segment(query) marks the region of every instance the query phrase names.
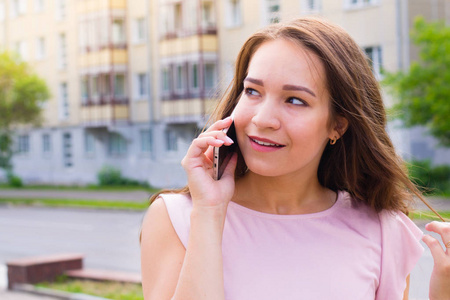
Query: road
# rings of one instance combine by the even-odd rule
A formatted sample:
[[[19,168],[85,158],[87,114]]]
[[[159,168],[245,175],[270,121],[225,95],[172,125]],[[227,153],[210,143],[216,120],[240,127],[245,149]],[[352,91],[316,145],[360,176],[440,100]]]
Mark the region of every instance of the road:
[[[10,260],[23,257],[56,253],[85,253],[84,263],[86,268],[108,269],[131,272],[140,272],[139,235],[140,226],[144,213],[132,211],[115,211],[49,208],[14,207],[0,206],[0,265]]]
[[[79,209],[14,207],[0,206],[0,266],[10,260],[23,257],[65,252],[85,254],[85,268],[107,269],[131,272],[140,272],[140,261],[138,235],[144,212],[91,210]],[[428,283],[432,268],[432,257],[426,246],[424,254],[411,274],[411,285],[410,300],[416,300],[428,299]]]

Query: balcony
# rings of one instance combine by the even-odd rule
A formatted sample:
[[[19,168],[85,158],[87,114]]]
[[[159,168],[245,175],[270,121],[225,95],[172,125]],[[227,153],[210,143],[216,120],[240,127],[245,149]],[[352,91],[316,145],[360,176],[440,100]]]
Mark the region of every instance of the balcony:
[[[95,52],[88,52],[79,55],[78,62],[78,66],[81,68],[85,68],[94,66],[117,65],[126,65],[128,62],[128,54],[126,49],[105,49]]]
[[[211,114],[214,108],[217,104],[218,99],[201,99],[198,98],[194,99],[183,99],[167,101],[161,101],[161,115],[167,122],[172,123],[199,122],[204,121],[205,116]]]
[[[125,97],[100,97],[97,99],[84,99],[80,110],[81,122],[85,125],[95,127],[100,126],[111,125],[109,124],[128,122],[130,114],[129,105],[129,99]]]
[[[159,44],[159,52],[162,57],[168,56],[179,55],[198,52],[218,52],[218,40],[216,35],[194,35],[173,39],[169,39],[161,40]]]

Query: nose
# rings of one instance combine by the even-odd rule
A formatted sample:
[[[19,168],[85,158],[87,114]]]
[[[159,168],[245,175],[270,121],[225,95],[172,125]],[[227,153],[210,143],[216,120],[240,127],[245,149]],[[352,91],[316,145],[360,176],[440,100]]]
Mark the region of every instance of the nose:
[[[280,122],[278,109],[274,103],[275,101],[266,100],[259,104],[255,112],[255,114],[252,118],[252,123],[257,127],[262,129],[266,128],[275,129],[273,130],[279,129],[281,124]]]

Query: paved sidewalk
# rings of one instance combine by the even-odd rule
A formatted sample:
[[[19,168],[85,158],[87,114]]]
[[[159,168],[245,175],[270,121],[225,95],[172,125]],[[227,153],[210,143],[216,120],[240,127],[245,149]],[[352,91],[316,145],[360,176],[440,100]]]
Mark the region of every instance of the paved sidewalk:
[[[448,199],[437,197],[428,197],[426,199],[433,208],[438,211],[450,211],[450,199]],[[418,210],[429,211],[428,207],[419,199],[417,199],[415,207],[417,211]]]
[[[151,195],[151,192],[141,191],[93,191],[61,190],[41,190],[37,189],[35,190],[25,189],[0,189],[0,198],[19,198],[40,199],[38,198],[47,199],[80,199],[97,200],[120,201],[131,201],[142,202],[148,200]]]
[[[55,298],[54,297],[50,297],[28,293],[16,291],[2,290],[0,290],[0,299],[3,300],[55,300]]]

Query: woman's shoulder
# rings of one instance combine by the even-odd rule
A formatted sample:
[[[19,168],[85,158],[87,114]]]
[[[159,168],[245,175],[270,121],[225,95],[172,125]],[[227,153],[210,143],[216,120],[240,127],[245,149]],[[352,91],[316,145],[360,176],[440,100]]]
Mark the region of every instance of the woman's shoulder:
[[[396,226],[397,227],[411,228],[412,230],[416,231],[417,227],[403,212],[394,210],[388,210],[384,209],[378,212],[367,204],[363,202],[356,200],[349,192],[345,191],[339,191],[339,204],[340,208],[346,210],[348,213],[365,217],[369,217],[372,219],[377,219],[379,223],[383,223],[390,227]]]
[[[384,209],[379,212],[377,212],[367,204],[356,200],[351,194],[346,191],[339,191],[339,201],[338,203],[340,211],[339,215],[350,222],[359,224],[367,228],[372,224],[372,227],[380,230],[385,239],[390,237],[392,235],[403,236],[407,235],[413,242],[421,239],[422,235],[422,231],[416,226],[412,220],[401,211],[389,210]]]
[[[166,205],[171,206],[175,205],[176,206],[180,206],[178,205],[184,206],[188,206],[192,207],[192,202],[191,198],[188,194],[182,193],[163,193],[157,196],[157,198],[161,199]]]
[[[157,201],[161,201],[165,204],[171,223],[181,241],[186,248],[188,240],[190,225],[190,216],[192,209],[192,200],[188,194],[180,193],[165,193],[158,196]]]
[[[351,218],[352,221],[366,223],[370,221],[379,225],[380,220],[379,215],[375,210],[365,203],[356,200],[349,192],[341,190],[342,191],[338,191],[338,201],[336,204],[339,206],[340,214],[342,214],[347,218]]]

